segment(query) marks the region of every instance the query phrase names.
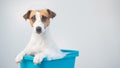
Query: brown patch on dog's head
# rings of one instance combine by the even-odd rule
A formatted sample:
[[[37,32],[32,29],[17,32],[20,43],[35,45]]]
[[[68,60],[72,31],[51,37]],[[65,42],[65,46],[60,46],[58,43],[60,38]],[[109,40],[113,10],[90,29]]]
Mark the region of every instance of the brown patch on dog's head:
[[[25,19],[29,19],[30,21],[31,26],[33,27],[36,20],[36,15],[35,17],[36,13],[36,12],[40,12],[40,18],[43,23],[45,27],[46,28],[50,23],[50,18],[54,18],[56,15],[54,12],[48,9],[44,9],[40,10],[30,10],[25,14],[24,14],[23,18]]]

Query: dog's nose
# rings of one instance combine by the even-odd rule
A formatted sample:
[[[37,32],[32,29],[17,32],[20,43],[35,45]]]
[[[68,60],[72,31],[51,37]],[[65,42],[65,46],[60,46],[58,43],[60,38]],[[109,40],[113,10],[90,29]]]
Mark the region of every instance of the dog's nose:
[[[36,27],[36,31],[37,33],[41,33],[41,27]]]

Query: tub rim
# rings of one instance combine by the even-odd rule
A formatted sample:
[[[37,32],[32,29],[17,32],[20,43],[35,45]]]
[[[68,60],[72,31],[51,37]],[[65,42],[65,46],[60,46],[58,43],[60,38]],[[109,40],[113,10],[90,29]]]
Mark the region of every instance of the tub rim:
[[[61,49],[62,52],[66,52],[67,53],[68,52],[68,54],[66,54],[66,56],[63,58],[60,59],[64,59],[71,58],[79,56],[79,51],[77,50],[73,50]],[[25,55],[23,58],[25,60],[33,60],[34,56]],[[44,58],[43,61],[51,61],[46,59],[48,58]],[[56,60],[61,60],[59,59],[53,59]]]

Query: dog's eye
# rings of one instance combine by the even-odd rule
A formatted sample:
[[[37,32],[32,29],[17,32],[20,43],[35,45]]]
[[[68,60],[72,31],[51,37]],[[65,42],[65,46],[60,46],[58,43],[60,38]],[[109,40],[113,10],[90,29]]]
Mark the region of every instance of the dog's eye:
[[[42,16],[42,20],[41,18],[42,22],[44,22],[48,19],[47,18],[46,16]]]
[[[31,16],[32,21],[35,22],[36,20],[35,14],[32,18]]]

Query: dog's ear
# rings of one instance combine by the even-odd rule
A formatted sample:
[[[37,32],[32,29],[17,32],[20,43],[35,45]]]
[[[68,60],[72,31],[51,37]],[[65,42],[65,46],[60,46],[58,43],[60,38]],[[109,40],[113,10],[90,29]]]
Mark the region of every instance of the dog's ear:
[[[57,14],[49,9],[47,9],[48,14],[49,12],[50,18],[54,18],[56,15]]]
[[[27,13],[23,15],[23,18],[26,19],[24,20],[29,19],[30,14],[32,10],[28,10],[28,12]]]

